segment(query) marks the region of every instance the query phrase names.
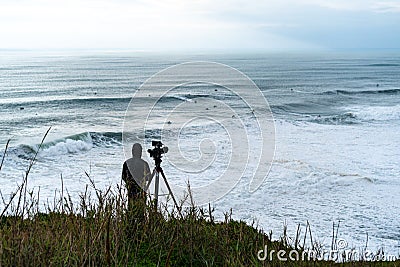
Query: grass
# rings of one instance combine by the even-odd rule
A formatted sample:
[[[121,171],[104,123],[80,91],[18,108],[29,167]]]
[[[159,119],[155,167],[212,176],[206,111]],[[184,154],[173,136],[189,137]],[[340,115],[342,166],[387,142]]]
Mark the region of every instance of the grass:
[[[101,190],[97,189],[92,179],[88,177],[95,194],[93,200],[87,186],[85,192],[81,193],[78,200],[72,200],[62,183],[61,193],[54,200],[52,205],[46,204],[44,210],[39,208],[39,193],[27,189],[28,176],[36,158],[36,154],[30,163],[22,183],[6,202],[3,197],[4,207],[0,214],[0,266],[335,266],[400,266],[400,262],[361,262],[334,263],[330,261],[279,261],[275,254],[272,261],[260,261],[257,257],[257,252],[267,246],[269,250],[283,250],[287,252],[294,248],[300,252],[304,251],[307,234],[300,238],[300,226],[294,243],[290,243],[286,235],[286,227],[280,240],[272,241],[271,234],[266,234],[263,230],[241,221],[232,220],[231,213],[226,213],[223,221],[215,222],[211,206],[204,208],[193,206],[181,210],[165,206],[156,208],[153,201],[140,199],[127,204],[126,194],[121,186]],[[312,240],[311,230],[308,223],[305,231]]]
[[[25,213],[22,213],[22,208],[14,207],[13,213],[0,218],[0,266],[36,266],[40,265],[53,266],[101,265],[128,266],[246,266],[258,264],[256,251],[265,244],[277,249],[285,248],[281,242],[271,242],[268,237],[258,230],[241,222],[232,221],[227,214],[224,222],[217,223],[212,220],[211,214],[199,208],[187,208],[181,217],[176,212],[166,208],[161,212],[154,207],[151,202],[146,203],[142,200],[137,200],[127,207],[126,200],[122,194],[116,194],[110,190],[103,192],[97,190],[98,198],[94,205],[82,196],[80,205],[75,208],[67,196],[57,202],[56,206],[44,213],[32,208],[32,201],[38,202],[27,197]]]

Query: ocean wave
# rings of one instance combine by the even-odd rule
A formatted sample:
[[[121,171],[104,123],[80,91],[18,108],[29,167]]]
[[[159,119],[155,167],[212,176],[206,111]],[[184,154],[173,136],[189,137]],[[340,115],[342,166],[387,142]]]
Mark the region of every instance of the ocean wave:
[[[57,96],[44,96],[40,97],[32,97],[10,98],[0,100],[0,104],[3,104],[5,108],[11,108],[12,106],[29,105],[39,104],[43,105],[45,103],[50,104],[71,103],[75,102],[79,104],[98,102],[129,102],[131,99],[131,97],[91,97],[85,96],[79,97]]]
[[[316,116],[324,114],[328,115],[333,113],[332,112],[332,111],[328,109],[327,105],[321,102],[322,103],[310,102],[294,102],[292,103],[287,103],[279,105],[272,105],[270,106],[273,112],[280,114],[278,113],[297,115],[314,115]]]
[[[373,64],[369,64],[365,66],[372,67],[387,67],[400,66],[400,64],[392,63],[377,63]]]
[[[361,122],[357,116],[354,113],[350,112],[345,112],[345,113],[327,116],[321,116],[319,115],[311,119],[312,122],[323,124],[331,124],[335,125],[342,124],[356,124]]]
[[[186,96],[181,96],[177,95],[172,97],[175,98],[179,100],[181,100],[186,102],[190,102],[193,100],[191,99]]]
[[[94,147],[109,147],[122,145],[122,132],[85,132],[74,135],[63,137],[50,142],[46,142],[42,144],[35,144],[31,145],[25,144],[21,144],[14,148],[10,148],[9,153],[23,159],[31,159],[37,152],[39,157],[44,157],[46,158],[60,155],[82,153],[90,150]]]
[[[287,103],[279,105],[271,105],[271,108],[274,114],[278,115],[289,116],[289,120],[294,119],[291,117],[295,116],[297,120],[323,124],[331,124],[335,125],[346,124],[357,124],[378,121],[387,121],[400,120],[400,105],[374,106],[353,106],[338,102],[336,106],[326,101],[314,102],[308,101],[310,102]],[[395,92],[400,92],[399,90]]]
[[[107,147],[117,145],[122,145],[122,132],[91,132],[90,135],[95,146]]]
[[[396,105],[394,106],[377,106],[361,107],[353,108],[353,112],[359,119],[367,121],[384,121],[399,120],[400,118],[400,105]]]
[[[281,185],[290,186],[294,186],[309,189],[323,185],[327,185],[346,186],[351,185],[357,183],[375,183],[376,179],[366,176],[360,173],[354,172],[346,172],[346,170],[340,171],[328,168],[319,167],[312,164],[306,161],[295,159],[278,158],[273,161],[276,165],[283,169],[282,175],[287,176],[288,174],[292,176],[298,178],[295,180],[291,180],[290,184],[282,184],[287,182],[286,178],[281,180],[283,180]]]
[[[309,121],[322,124],[343,124],[357,124],[366,122],[381,121],[385,121],[400,120],[400,104],[395,106],[379,106],[357,107],[350,108],[345,112],[340,114],[328,115],[322,116],[324,115],[313,116]]]
[[[381,90],[366,90],[356,91],[344,90],[340,90],[326,91],[321,94],[326,95],[335,95],[339,94],[344,95],[368,95],[385,94],[389,95],[398,94],[400,93],[400,89],[383,89]]]
[[[21,107],[21,105],[27,105],[25,106],[40,104],[40,105],[47,104],[57,105],[64,104],[77,104],[81,105],[88,104],[93,104],[110,102],[121,103],[129,103],[134,96],[108,97],[86,96],[75,97],[63,96],[53,96],[31,97],[10,98],[0,99],[0,105],[3,105],[3,108],[10,108]],[[164,96],[159,99],[160,102],[183,101],[191,102],[193,98],[204,97],[209,97],[209,94],[175,94],[177,95]],[[141,97],[143,102],[144,101],[154,100],[151,93],[145,97]]]

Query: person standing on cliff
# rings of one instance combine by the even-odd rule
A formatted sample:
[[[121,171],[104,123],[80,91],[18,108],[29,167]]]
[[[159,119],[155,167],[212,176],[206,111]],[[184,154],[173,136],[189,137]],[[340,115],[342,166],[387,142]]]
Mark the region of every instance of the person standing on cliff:
[[[141,158],[142,154],[142,147],[139,143],[135,143],[132,147],[132,157],[124,162],[123,166],[122,175],[122,179],[125,183],[126,187],[128,191],[128,202],[133,202],[131,201],[137,199],[140,197],[145,197],[146,192],[151,175],[149,166],[147,162]]]

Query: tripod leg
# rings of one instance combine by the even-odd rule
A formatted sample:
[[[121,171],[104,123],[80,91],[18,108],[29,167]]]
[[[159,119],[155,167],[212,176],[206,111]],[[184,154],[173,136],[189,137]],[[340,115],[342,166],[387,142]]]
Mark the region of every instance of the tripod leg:
[[[176,206],[181,217],[182,219],[183,217],[181,213],[181,210],[177,203],[177,202],[168,183],[164,173],[161,167],[158,168],[160,169],[158,169],[162,176],[169,192],[174,202],[175,206]]]
[[[155,207],[158,207],[158,203],[159,187],[159,172],[156,170],[155,176],[156,174],[155,187]]]
[[[156,168],[154,168],[153,173],[152,173],[150,178],[148,182],[147,183],[145,190],[147,193],[147,189],[148,190],[153,179],[156,173]]]

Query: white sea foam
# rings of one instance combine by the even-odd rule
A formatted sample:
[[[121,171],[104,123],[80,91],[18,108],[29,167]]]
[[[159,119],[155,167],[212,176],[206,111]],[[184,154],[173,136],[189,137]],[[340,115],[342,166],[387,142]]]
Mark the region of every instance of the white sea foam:
[[[182,96],[178,95],[174,95],[173,97],[180,100],[188,102],[192,102],[193,100],[189,98]]]
[[[66,139],[65,141],[59,142],[54,145],[42,150],[39,152],[39,156],[44,157],[52,157],[61,155],[77,153],[90,150],[93,146],[93,144],[90,139],[86,140],[78,140]]]
[[[400,105],[396,105],[392,106],[371,106],[355,107],[350,109],[354,109],[354,113],[359,119],[364,120],[388,121],[391,120],[400,120]]]

